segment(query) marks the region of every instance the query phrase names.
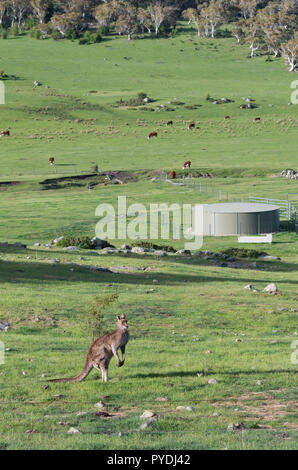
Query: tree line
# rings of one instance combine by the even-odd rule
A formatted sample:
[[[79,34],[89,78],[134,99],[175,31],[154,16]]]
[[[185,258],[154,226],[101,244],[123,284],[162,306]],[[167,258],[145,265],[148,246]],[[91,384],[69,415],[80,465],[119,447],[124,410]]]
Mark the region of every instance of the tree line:
[[[0,23],[3,39],[7,36],[9,30],[16,34],[21,31],[28,30],[38,39],[46,38],[50,36],[56,39],[76,39],[81,38],[81,42],[97,42],[101,40],[101,35],[106,35],[112,32],[127,36],[128,40],[132,40],[135,35],[146,34],[157,36],[161,34],[172,35],[177,34],[177,21],[182,18],[195,27],[198,36],[215,38],[220,27],[224,25],[231,25],[231,33],[238,43],[247,43],[251,58],[255,57],[256,53],[261,50],[275,57],[282,55],[289,66],[289,71],[294,71],[297,66],[297,34],[298,0],[162,0],[145,1],[141,0],[0,0]]]

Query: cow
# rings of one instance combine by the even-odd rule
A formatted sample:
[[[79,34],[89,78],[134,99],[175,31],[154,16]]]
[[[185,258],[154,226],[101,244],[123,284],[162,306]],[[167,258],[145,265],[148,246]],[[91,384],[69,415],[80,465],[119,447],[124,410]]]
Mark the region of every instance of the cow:
[[[260,122],[261,120],[261,118],[260,117],[256,117],[254,120],[255,124],[256,122]]]
[[[7,130],[2,131],[0,135],[1,137],[5,136],[9,137],[10,136],[10,132],[7,128]]]
[[[187,168],[189,168],[190,170],[191,166],[191,161],[186,161],[183,166],[182,168],[183,170]]]
[[[173,126],[173,121],[171,120],[167,122],[166,126]]]
[[[157,132],[151,132],[148,137],[148,139],[150,139],[154,137],[158,137],[158,136]]]
[[[55,164],[55,160],[54,157],[50,157],[49,160],[50,165],[54,165]]]
[[[173,169],[170,173],[170,177],[171,179],[175,179],[176,177],[176,173]]]
[[[227,117],[226,115],[224,119],[227,120],[231,119],[231,116],[227,115]]]
[[[195,124],[194,123],[190,123],[188,127],[189,131],[190,130],[195,128]]]

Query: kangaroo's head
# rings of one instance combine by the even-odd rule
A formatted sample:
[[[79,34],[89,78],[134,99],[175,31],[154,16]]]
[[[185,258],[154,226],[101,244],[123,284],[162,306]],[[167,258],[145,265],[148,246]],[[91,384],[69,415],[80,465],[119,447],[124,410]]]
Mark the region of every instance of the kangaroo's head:
[[[122,316],[118,315],[117,316],[117,327],[122,330],[126,330],[128,329],[128,325],[125,314],[120,315]]]

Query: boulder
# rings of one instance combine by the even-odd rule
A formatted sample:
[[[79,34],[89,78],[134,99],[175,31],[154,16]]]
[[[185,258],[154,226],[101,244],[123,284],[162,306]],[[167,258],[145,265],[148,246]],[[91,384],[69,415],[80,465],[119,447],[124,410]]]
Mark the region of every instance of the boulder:
[[[278,292],[278,289],[275,283],[271,283],[265,287],[263,291],[264,292],[271,293],[269,294],[274,294]]]

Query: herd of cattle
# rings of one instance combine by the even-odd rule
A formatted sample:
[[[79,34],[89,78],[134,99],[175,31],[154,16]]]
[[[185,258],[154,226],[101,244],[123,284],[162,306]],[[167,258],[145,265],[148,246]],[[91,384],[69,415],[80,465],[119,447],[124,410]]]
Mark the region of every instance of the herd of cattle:
[[[10,132],[7,128],[6,130],[4,130],[0,133],[0,137],[8,137],[10,136]],[[148,135],[149,140],[154,137],[158,137],[158,134],[155,130]],[[186,161],[183,166],[182,169],[190,168],[191,166],[191,161]],[[190,122],[192,123],[189,123],[188,128],[190,130],[195,129],[196,126],[194,122]],[[53,166],[55,165],[55,161],[54,157],[50,157],[49,159],[49,163],[52,167]],[[169,120],[166,124],[167,127],[175,125],[174,124],[173,120]],[[261,117],[256,117],[254,120],[255,123],[261,121]],[[225,116],[224,120],[228,120],[231,119],[231,116]],[[176,175],[174,176],[173,174],[174,178]]]

